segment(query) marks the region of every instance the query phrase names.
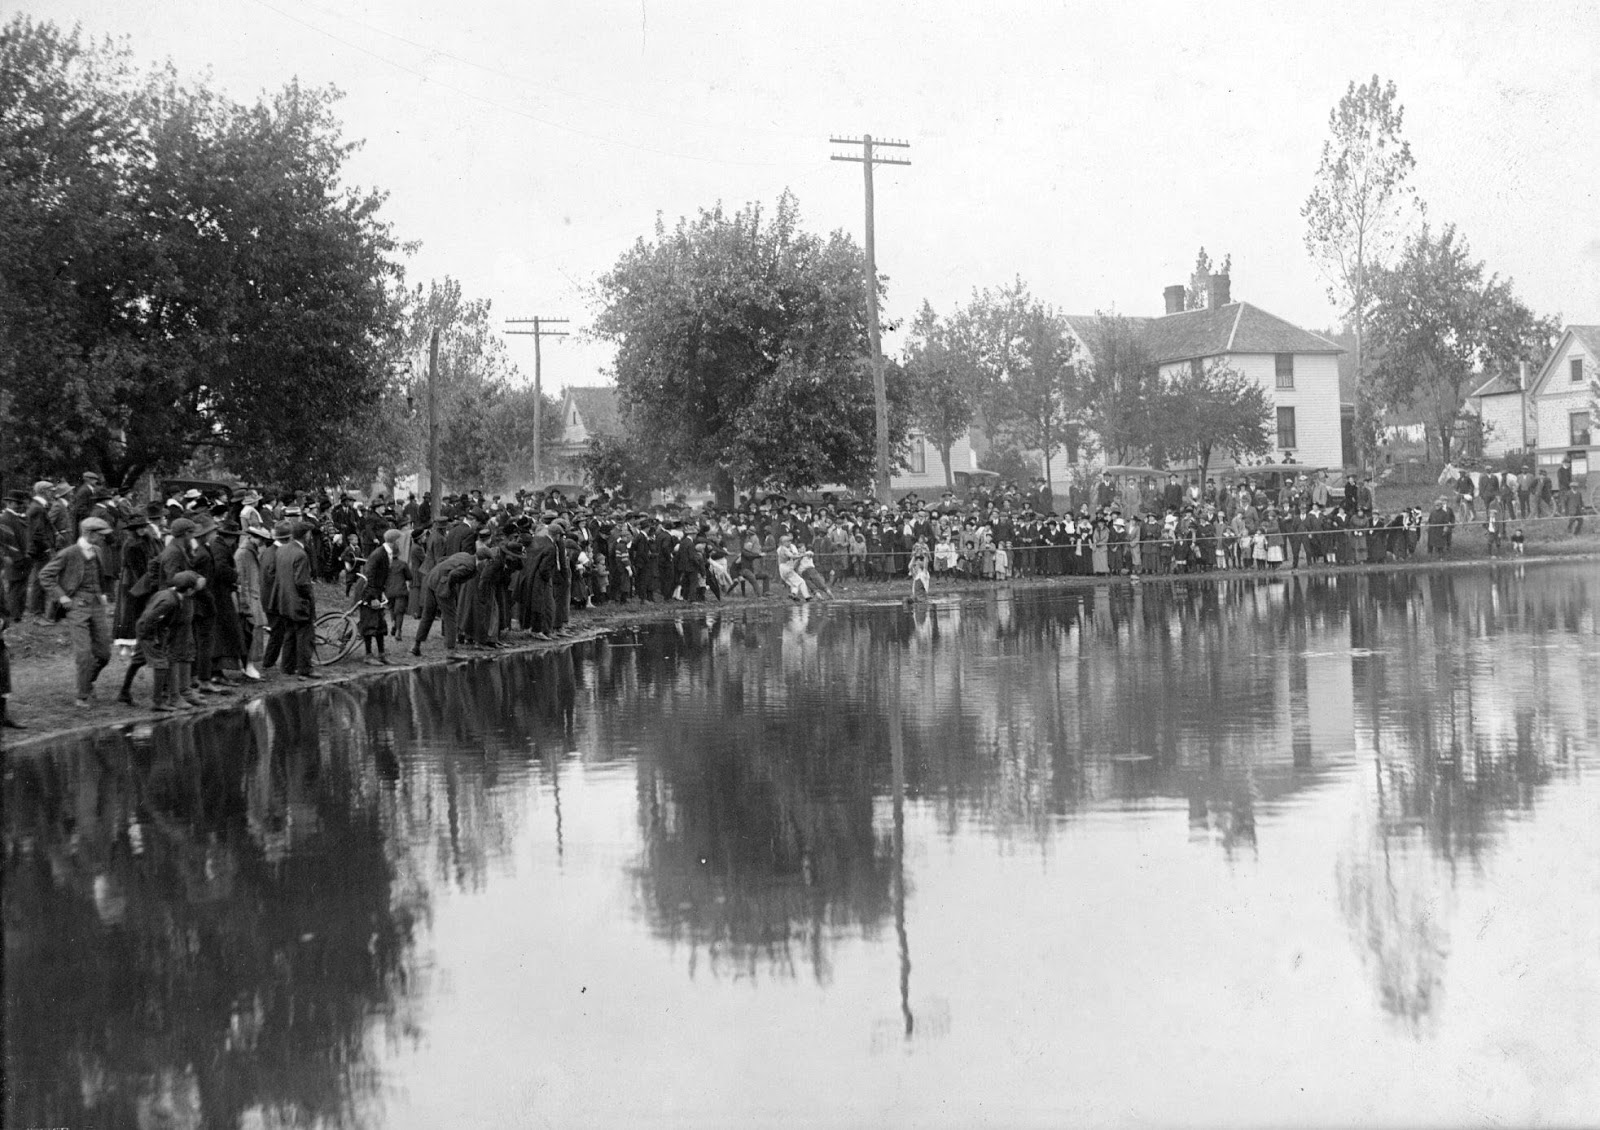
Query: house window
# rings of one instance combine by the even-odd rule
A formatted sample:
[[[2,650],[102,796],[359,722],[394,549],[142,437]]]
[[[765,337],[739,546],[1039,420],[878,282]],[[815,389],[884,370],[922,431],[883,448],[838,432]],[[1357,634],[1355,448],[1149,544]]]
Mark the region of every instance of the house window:
[[[1287,451],[1297,447],[1296,436],[1295,409],[1291,407],[1278,407],[1277,416],[1278,447]]]
[[[916,475],[922,475],[926,473],[926,441],[921,437],[915,437],[911,440],[907,463],[910,473]]]
[[[1590,414],[1587,410],[1569,413],[1570,444],[1575,447],[1588,447],[1591,442],[1591,433]]]
[[[1294,380],[1294,355],[1290,353],[1277,353],[1275,357],[1276,388],[1282,390],[1291,390],[1295,387]]]
[[[1197,358],[1189,360],[1191,379],[1197,382],[1201,381],[1204,376],[1204,367],[1202,359]]]
[[[1583,369],[1583,360],[1580,356],[1570,359],[1570,374],[1572,383],[1582,383],[1584,378]]]

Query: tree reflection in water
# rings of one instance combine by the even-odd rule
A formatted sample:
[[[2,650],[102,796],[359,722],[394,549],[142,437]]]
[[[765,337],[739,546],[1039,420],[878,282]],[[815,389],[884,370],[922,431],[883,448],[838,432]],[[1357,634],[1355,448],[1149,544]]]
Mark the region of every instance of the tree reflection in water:
[[[1099,808],[1173,822],[1229,867],[1254,867],[1297,798],[1358,756],[1370,794],[1336,865],[1342,910],[1390,1014],[1419,1026],[1436,1007],[1450,944],[1447,926],[1458,868],[1478,868],[1563,761],[1600,689],[1595,667],[1553,662],[1536,633],[1593,623],[1589,582],[1527,585],[1506,572],[1240,579],[940,599],[914,608],[841,604],[770,612],[729,607],[550,653],[424,670],[158,726],[152,735],[108,735],[7,762],[5,821],[7,1125],[97,1125],[358,1122],[382,1097],[372,1036],[416,1040],[428,966],[415,952],[436,890],[489,887],[530,821],[549,826],[558,867],[566,851],[562,792],[586,783],[567,774],[613,762],[631,772],[639,840],[627,874],[642,927],[682,951],[691,974],[830,978],[840,940],[896,932],[903,1032],[916,1031],[916,885],[903,866],[907,839],[978,832],[1011,850],[1053,851],[1060,826]]]
[[[1459,868],[1482,869],[1485,854],[1502,841],[1504,822],[1532,808],[1540,789],[1550,780],[1571,726],[1583,723],[1569,711],[1596,693],[1594,671],[1551,669],[1546,653],[1519,631],[1530,622],[1557,622],[1574,631],[1573,610],[1588,607],[1588,585],[1584,582],[1531,594],[1517,572],[1376,575],[1356,581],[1352,617],[1358,748],[1372,765],[1364,804],[1336,868],[1342,912],[1375,977],[1378,998],[1384,1010],[1414,1029],[1426,1025],[1438,1004],[1447,959]]]
[[[398,890],[372,767],[347,729],[278,701],[219,718],[185,719],[160,727],[159,738],[105,735],[41,756],[8,761],[5,808],[7,1125],[234,1125],[249,1112],[276,1121],[341,1125],[377,1084],[364,1049],[370,1024],[382,1023],[396,1039],[411,1036],[409,951],[415,926],[426,909],[417,890]],[[261,728],[275,729],[278,740],[258,746]],[[203,756],[195,736],[206,728]]]

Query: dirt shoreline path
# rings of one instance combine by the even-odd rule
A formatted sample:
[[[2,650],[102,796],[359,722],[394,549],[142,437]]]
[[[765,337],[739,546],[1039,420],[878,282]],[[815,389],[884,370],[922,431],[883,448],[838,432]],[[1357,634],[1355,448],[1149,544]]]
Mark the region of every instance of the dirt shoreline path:
[[[457,661],[553,650],[598,637],[619,628],[717,612],[785,606],[791,602],[775,585],[770,596],[728,597],[724,602],[605,605],[578,611],[567,636],[540,641],[521,631],[509,633],[499,649],[465,648],[447,656],[437,635],[428,641],[420,658],[409,653],[417,621],[408,619],[409,636],[402,644],[389,639],[390,666],[366,666],[361,652],[319,669],[320,677],[309,682],[272,672],[262,682],[237,684],[232,695],[208,697],[208,706],[172,714],[149,711],[150,679],[148,672],[136,681],[134,708],[114,701],[128,662],[116,656],[97,681],[95,699],[86,710],[75,706],[71,644],[65,625],[17,624],[6,633],[13,669],[12,713],[27,729],[0,731],[0,746],[7,755],[44,750],[60,739],[238,708],[253,699]],[[1600,560],[1600,536],[1584,537],[1522,557],[1419,558],[1380,565],[1326,566],[1279,572],[1275,576],[1330,576],[1469,568],[1501,569]],[[934,595],[991,591],[1003,587],[1011,591],[1141,585],[1173,585],[1266,577],[1253,571],[1220,571],[1194,574],[1102,578],[1077,576],[1031,577],[1000,583],[979,580],[935,582]],[[897,581],[847,581],[838,586],[842,597],[905,598],[909,583]],[[320,607],[343,607],[332,586],[319,586]]]

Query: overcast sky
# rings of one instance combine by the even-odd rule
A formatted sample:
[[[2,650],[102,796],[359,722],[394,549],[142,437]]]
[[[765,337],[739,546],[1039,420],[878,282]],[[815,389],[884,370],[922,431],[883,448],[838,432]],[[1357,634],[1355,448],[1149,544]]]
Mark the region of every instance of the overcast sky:
[[[1020,277],[1065,312],[1160,313],[1162,286],[1187,279],[1198,247],[1233,256],[1233,295],[1313,329],[1334,322],[1322,281],[1304,249],[1300,207],[1310,189],[1331,110],[1350,80],[1377,74],[1397,82],[1417,166],[1414,181],[1434,223],[1455,222],[1474,250],[1538,311],[1600,324],[1600,3],[1486,3],[1258,4],[1003,4],[987,15],[975,4],[586,1],[558,5],[517,0],[33,0],[20,6],[33,15],[128,38],[136,56],[201,74],[240,99],[299,80],[341,87],[346,135],[366,142],[348,168],[352,181],[389,190],[388,216],[400,237],[422,243],[406,269],[412,282],[452,274],[500,315],[590,317],[583,290],[663,213],[670,222],[703,206],[774,200],[786,186],[796,192],[807,227],[862,235],[861,166],[829,161],[831,133],[909,139],[911,167],[877,170],[878,266],[889,278],[888,318],[909,317],[925,298],[947,313],[974,290]],[[570,340],[545,348],[545,387],[600,383],[607,350]],[[531,371],[532,343],[513,338],[512,352]]]

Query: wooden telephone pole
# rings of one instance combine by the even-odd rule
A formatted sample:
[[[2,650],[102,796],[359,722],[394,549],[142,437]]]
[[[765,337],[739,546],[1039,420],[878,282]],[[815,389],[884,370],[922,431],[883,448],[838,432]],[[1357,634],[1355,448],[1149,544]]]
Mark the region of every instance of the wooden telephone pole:
[[[535,355],[534,406],[533,471],[535,488],[539,487],[542,468],[542,376],[541,339],[545,336],[568,336],[568,331],[553,331],[542,328],[547,324],[568,324],[569,318],[544,318],[536,316],[531,318],[506,320],[508,325],[532,325],[532,330],[507,330],[507,335],[530,336],[534,337]]]
[[[865,202],[865,248],[867,264],[868,325],[876,414],[876,460],[875,493],[879,501],[885,504],[890,503],[890,475],[886,386],[881,348],[875,252],[873,165],[878,164],[910,165],[910,160],[875,155],[875,147],[909,148],[909,142],[896,140],[874,140],[869,133],[858,138],[830,137],[831,144],[861,145],[863,155],[832,155],[830,160],[862,163],[864,172]]]
[[[431,495],[430,520],[438,517],[441,512],[443,493],[439,479],[439,458],[436,381],[439,341],[439,331],[437,327],[432,330],[430,337],[427,394],[428,429],[428,446],[427,450],[429,489]]]

